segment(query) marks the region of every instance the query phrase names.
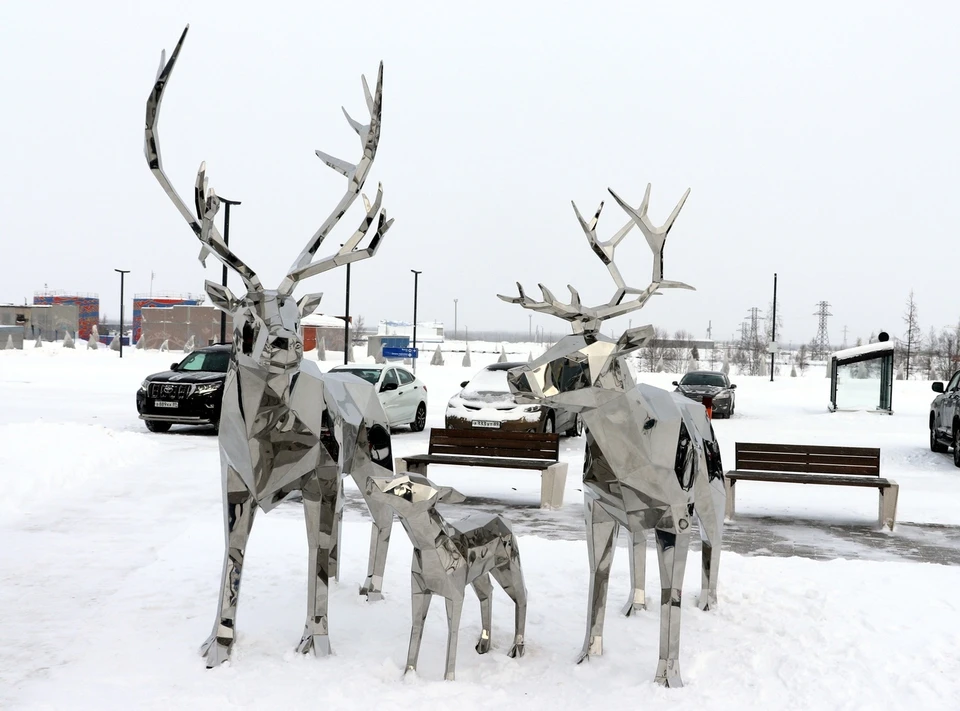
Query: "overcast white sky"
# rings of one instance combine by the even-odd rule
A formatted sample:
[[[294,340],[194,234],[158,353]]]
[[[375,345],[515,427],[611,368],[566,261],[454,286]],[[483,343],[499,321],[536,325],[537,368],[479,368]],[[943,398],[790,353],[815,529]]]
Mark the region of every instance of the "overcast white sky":
[[[384,204],[396,222],[377,256],[352,268],[351,312],[371,322],[412,318],[413,269],[420,269],[420,319],[453,322],[456,297],[461,329],[527,329],[529,312],[495,299],[520,279],[533,293],[541,280],[564,298],[571,282],[587,302],[606,301],[613,291],[606,271],[589,250],[569,203],[591,212],[610,187],[636,205],[652,182],[651,218],[662,222],[687,186],[693,189],[666,246],[665,277],[696,285],[697,292],[669,291],[629,319],[702,335],[712,320],[715,338],[730,338],[753,305],[767,309],[776,271],[786,340],[808,340],[816,333],[815,305],[831,302],[830,339],[839,345],[846,324],[850,341],[883,328],[901,334],[905,299],[914,288],[923,329],[957,322],[955,245],[958,219],[958,4],[869,2],[741,3],[606,2],[576,3],[180,2],[0,2],[0,188],[0,302],[20,302],[44,288],[100,293],[102,311],[116,318],[119,284],[114,268],[128,268],[127,293],[154,292],[202,292],[203,278],[219,280],[220,263],[196,261],[199,244],[150,173],[142,154],[144,107],[163,47],[171,51],[186,22],[192,27],[165,98],[160,128],[166,171],[182,194],[189,195],[201,159],[218,194],[244,203],[231,212],[231,246],[273,287],[344,190],[344,179],[315,158],[314,148],[356,162],[360,144],[338,109],[365,116],[359,74],[374,78],[378,61],[385,61],[384,131],[367,192],[384,182]],[[629,284],[648,285],[652,257],[637,231],[622,244],[617,260]],[[323,313],[343,313],[344,276],[340,269],[302,283],[297,294],[324,291]],[[598,231],[607,239],[626,219],[609,198]],[[359,202],[329,240],[340,242],[354,230],[362,214]],[[563,333],[558,320],[535,314],[532,324]]]

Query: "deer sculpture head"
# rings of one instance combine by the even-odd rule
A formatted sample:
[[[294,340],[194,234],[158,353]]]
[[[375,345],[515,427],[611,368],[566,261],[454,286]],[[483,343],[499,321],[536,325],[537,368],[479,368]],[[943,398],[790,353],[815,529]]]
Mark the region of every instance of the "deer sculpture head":
[[[187,25],[168,61],[163,53],[154,88],[147,102],[144,152],[151,170],[169,197],[202,244],[200,258],[202,263],[210,253],[240,276],[248,291],[239,298],[226,287],[208,280],[205,289],[213,304],[232,318],[236,364],[276,375],[295,372],[302,358],[303,345],[300,335],[300,320],[319,306],[322,294],[309,294],[296,301],[292,293],[301,280],[340,266],[372,257],[392,223],[381,208],[383,186],[379,186],[373,204],[363,195],[366,214],[359,227],[334,255],[315,261],[314,257],[325,238],[360,194],[376,154],[380,136],[383,68],[380,64],[375,91],[372,95],[364,77],[363,86],[370,118],[367,124],[358,123],[343,109],[348,122],[360,138],[363,154],[356,165],[319,151],[315,153],[329,166],[346,177],[348,184],[344,195],[301,252],[276,289],[265,289],[258,275],[229,248],[214,223],[221,201],[208,183],[205,164],[201,163],[194,189],[194,214],[180,197],[163,170],[157,126],[162,98],[189,29]],[[366,248],[358,248],[376,219],[377,227]]]
[[[629,216],[629,221],[607,241],[598,240],[596,229],[603,207],[602,201],[591,220],[585,220],[574,203],[574,211],[592,250],[606,266],[616,286],[613,296],[608,302],[595,306],[584,306],[576,289],[568,285],[571,298],[569,303],[562,302],[541,283],[542,300],[537,301],[526,294],[521,284],[517,282],[518,296],[498,295],[500,299],[537,312],[553,315],[571,323],[574,333],[563,338],[533,362],[511,370],[508,377],[511,388],[523,399],[533,402],[546,400],[571,411],[579,412],[591,408],[633,387],[634,383],[622,357],[641,347],[653,337],[653,327],[648,325],[626,330],[617,341],[598,332],[601,324],[605,320],[641,309],[650,298],[666,288],[694,289],[689,284],[663,279],[663,254],[666,239],[690,191],[686,191],[664,224],[656,228],[647,216],[651,187],[648,183],[641,206],[633,208],[610,189],[611,196]],[[652,280],[647,287],[640,289],[627,286],[614,260],[616,248],[635,225],[642,232],[654,256]]]

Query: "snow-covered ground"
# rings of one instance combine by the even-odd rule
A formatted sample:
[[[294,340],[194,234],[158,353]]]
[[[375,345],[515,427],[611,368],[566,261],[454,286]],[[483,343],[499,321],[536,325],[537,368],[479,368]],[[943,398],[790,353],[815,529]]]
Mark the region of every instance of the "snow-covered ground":
[[[69,351],[46,343],[44,347],[0,354],[0,708],[375,708],[454,707],[463,711],[494,706],[562,709],[636,704],[648,709],[875,709],[896,708],[955,709],[960,707],[960,568],[913,562],[831,561],[725,554],[720,571],[720,608],[704,614],[695,607],[700,578],[696,556],[690,556],[686,578],[681,662],[686,688],[667,691],[651,684],[657,658],[656,560],[649,554],[651,610],[627,620],[617,613],[627,590],[627,562],[622,550],[614,562],[604,656],[580,667],[573,663],[583,638],[587,566],[584,542],[525,535],[519,540],[530,598],[526,657],[506,658],[512,623],[510,601],[498,590],[494,605],[494,650],[481,658],[473,650],[480,617],[471,597],[464,611],[456,682],[442,682],[445,618],[440,600],[431,609],[417,677],[401,678],[409,628],[409,544],[398,526],[390,550],[383,603],[364,604],[355,592],[365,570],[369,528],[359,514],[347,511],[341,583],[331,591],[331,636],[336,656],[326,659],[302,658],[293,651],[302,629],[306,576],[305,534],[299,507],[291,503],[258,518],[247,554],[234,659],[223,668],[207,672],[196,650],[213,623],[223,546],[217,438],[185,429],[165,435],[150,434],[136,417],[133,394],[145,374],[165,369],[178,353]],[[880,446],[883,476],[899,481],[899,521],[960,526],[960,475],[949,456],[930,453],[925,422],[932,393],[926,382],[895,382],[893,417],[863,412],[827,413],[829,383],[821,372],[774,381],[737,376],[737,416],[714,422],[726,465],[732,466],[735,441],[765,441]],[[738,486],[737,514],[868,524],[877,518],[874,490],[745,483]],[[523,505],[539,501],[539,477],[524,472],[437,467],[430,476],[472,497]],[[428,426],[442,426],[444,403],[479,367],[496,359],[497,344],[472,344],[474,368],[460,368],[461,354],[448,354],[444,367],[417,366],[430,391]],[[545,522],[578,508],[583,440],[563,440],[562,457],[571,463],[564,512],[542,512]],[[398,455],[425,451],[427,433],[396,432],[393,444]],[[641,374],[645,381],[666,386],[677,376]],[[510,356],[524,361],[534,345],[518,345]]]

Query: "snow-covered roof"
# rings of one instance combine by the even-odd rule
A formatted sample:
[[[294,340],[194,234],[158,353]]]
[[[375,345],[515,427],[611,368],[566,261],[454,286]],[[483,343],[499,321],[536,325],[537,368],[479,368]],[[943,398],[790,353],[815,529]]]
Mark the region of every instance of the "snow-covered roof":
[[[344,324],[343,319],[321,314],[314,313],[304,317],[301,321],[302,326],[335,328],[343,328]]]
[[[894,341],[886,341],[867,344],[834,352],[831,357],[838,359],[844,359],[872,353],[881,353],[894,350]]]

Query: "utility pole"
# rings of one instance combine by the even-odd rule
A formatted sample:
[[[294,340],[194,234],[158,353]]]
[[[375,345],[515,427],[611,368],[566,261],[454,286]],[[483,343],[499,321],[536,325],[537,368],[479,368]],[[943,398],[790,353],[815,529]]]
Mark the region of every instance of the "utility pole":
[[[223,236],[225,245],[229,247],[230,211],[231,205],[240,205],[241,201],[233,201],[220,197],[220,204],[225,205],[224,224],[224,232]],[[221,311],[220,317],[221,321],[220,330],[220,343],[226,342],[226,313]],[[227,287],[228,271],[225,263],[222,268],[222,286]]]
[[[122,358],[123,348],[123,333],[124,311],[124,275],[131,272],[128,270],[114,269],[120,274],[120,317],[119,342],[120,346],[119,349],[119,357]]]
[[[774,275],[774,282],[772,316],[771,335],[771,351],[770,382],[774,382],[774,376],[776,352],[775,353],[776,341],[776,322],[777,286],[777,272]]]
[[[410,271],[414,274],[415,279],[414,292],[413,326],[412,336],[413,340],[412,348],[416,349],[417,323],[417,312],[418,290],[418,278],[421,271],[411,269]],[[414,357],[412,361],[414,374],[416,371],[416,367],[418,358]]]
[[[351,275],[350,270],[351,264],[349,261],[346,265],[345,286],[345,304],[344,327],[344,366],[349,362],[349,355],[352,347],[350,343],[349,329],[350,319],[350,279]]]
[[[825,301],[820,301],[817,305],[818,311],[814,313],[818,318],[818,330],[814,342],[814,352],[811,356],[821,361],[826,355],[830,347],[827,329],[827,318],[832,315],[829,311],[830,304]]]
[[[458,303],[458,299],[454,297],[455,315],[454,336],[454,340],[457,340],[458,326],[457,319]]]

